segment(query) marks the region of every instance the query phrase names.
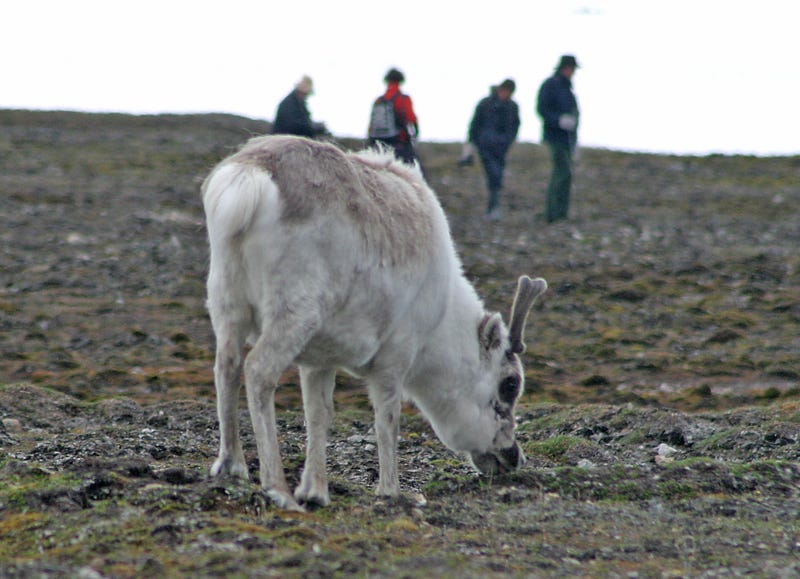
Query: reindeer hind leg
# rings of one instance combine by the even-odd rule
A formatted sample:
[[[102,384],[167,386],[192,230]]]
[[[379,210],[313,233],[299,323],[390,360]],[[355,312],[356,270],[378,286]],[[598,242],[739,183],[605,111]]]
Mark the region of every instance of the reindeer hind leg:
[[[262,334],[245,360],[244,369],[248,404],[259,454],[261,484],[278,507],[293,510],[302,510],[289,491],[282,463],[277,430],[274,400],[279,378],[301,352],[319,326],[319,317],[313,309],[285,308],[279,316],[267,318],[271,321],[262,325]]]
[[[335,369],[312,369],[300,365],[300,374],[307,433],[306,459],[300,485],[295,491],[295,498],[304,503],[322,506],[326,506],[330,503],[326,461],[326,451],[327,437],[332,423],[334,412],[333,392],[335,387]]]
[[[247,479],[249,474],[240,442],[239,423],[239,397],[241,389],[241,375],[243,367],[243,349],[249,325],[249,312],[244,308],[235,306],[218,298],[225,294],[211,290],[209,296],[209,308],[217,342],[214,370],[220,438],[219,454],[211,469],[212,477],[230,475]]]

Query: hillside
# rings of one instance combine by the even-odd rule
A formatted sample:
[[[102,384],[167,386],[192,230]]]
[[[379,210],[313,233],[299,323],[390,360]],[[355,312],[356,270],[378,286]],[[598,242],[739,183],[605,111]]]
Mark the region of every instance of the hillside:
[[[267,132],[267,123],[228,115],[144,116],[0,110],[0,522],[0,574],[7,576],[273,575],[286,576],[378,575],[545,576],[720,576],[749,573],[788,577],[800,571],[800,446],[800,158],[682,157],[583,149],[577,167],[572,220],[548,226],[541,217],[549,165],[546,149],[532,143],[517,144],[510,155],[503,221],[484,221],[485,191],[480,167],[457,168],[460,144],[423,143],[419,149],[429,182],[442,201],[467,274],[490,309],[507,313],[518,274],[545,276],[551,288],[530,316],[525,364],[527,389],[519,409],[520,438],[531,462],[520,471],[490,480],[480,478],[442,446],[411,406],[404,413],[401,442],[404,501],[375,501],[371,493],[377,466],[368,400],[355,381],[342,376],[331,448],[332,507],[303,515],[284,514],[270,506],[255,485],[208,480],[206,471],[216,451],[212,331],[203,305],[208,254],[198,187],[212,166],[251,135]],[[288,373],[279,398],[284,461],[291,478],[298,477],[303,453],[303,423],[296,377]],[[253,475],[258,471],[249,423],[243,406],[246,450]]]

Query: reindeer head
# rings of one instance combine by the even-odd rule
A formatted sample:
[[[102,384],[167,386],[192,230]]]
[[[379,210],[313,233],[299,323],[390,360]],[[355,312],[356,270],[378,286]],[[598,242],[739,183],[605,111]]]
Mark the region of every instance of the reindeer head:
[[[490,398],[479,411],[478,423],[474,425],[478,449],[467,451],[475,467],[484,474],[503,473],[517,468],[526,462],[524,455],[516,441],[514,407],[524,387],[524,373],[518,356],[525,351],[524,329],[528,313],[536,298],[547,289],[546,281],[538,277],[535,281],[525,275],[519,278],[517,290],[511,312],[510,323],[507,331],[499,314],[486,315],[478,328],[482,355],[486,357],[490,378],[493,382],[490,387]]]

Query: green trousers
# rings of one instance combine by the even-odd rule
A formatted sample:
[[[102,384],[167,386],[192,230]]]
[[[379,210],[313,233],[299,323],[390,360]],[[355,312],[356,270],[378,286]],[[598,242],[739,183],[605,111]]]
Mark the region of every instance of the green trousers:
[[[550,182],[547,189],[545,217],[547,222],[551,223],[560,220],[567,219],[570,201],[570,193],[572,178],[572,153],[570,147],[562,144],[547,142],[550,148],[552,160],[552,172]]]

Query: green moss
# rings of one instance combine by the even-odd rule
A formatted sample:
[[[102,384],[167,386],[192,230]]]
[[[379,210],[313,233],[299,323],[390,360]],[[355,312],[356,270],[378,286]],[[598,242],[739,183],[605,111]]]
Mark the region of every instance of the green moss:
[[[670,500],[684,500],[695,497],[699,494],[698,490],[693,484],[671,480],[659,482],[658,489],[659,495],[665,499]]]
[[[706,439],[699,442],[696,446],[700,449],[707,451],[719,447],[725,447],[726,441],[735,440],[741,431],[740,428],[733,427],[731,428],[725,429],[715,433]]]
[[[437,470],[433,474],[429,481],[423,487],[423,493],[427,495],[434,496],[459,492],[475,487],[477,483],[475,475],[468,475],[458,474],[441,470]]]
[[[542,441],[530,441],[523,444],[523,451],[530,456],[542,456],[556,462],[562,462],[568,452],[577,446],[586,444],[586,439],[568,435],[557,435]]]

